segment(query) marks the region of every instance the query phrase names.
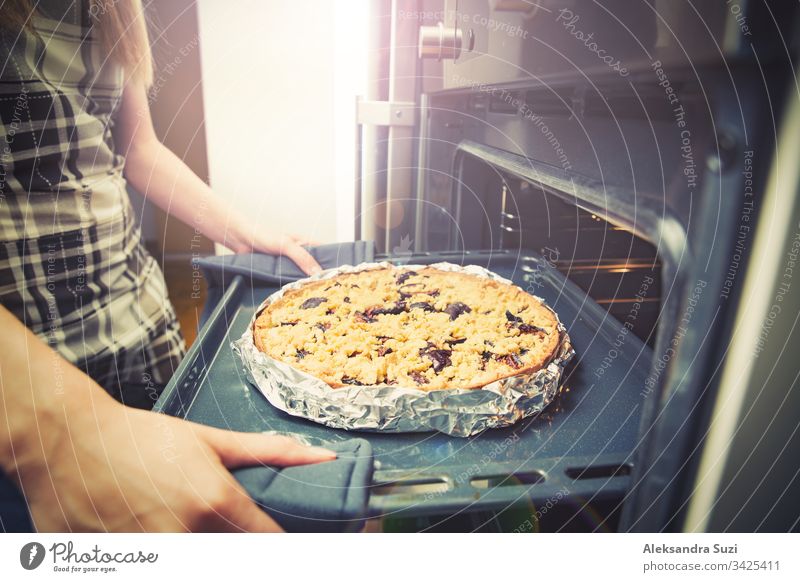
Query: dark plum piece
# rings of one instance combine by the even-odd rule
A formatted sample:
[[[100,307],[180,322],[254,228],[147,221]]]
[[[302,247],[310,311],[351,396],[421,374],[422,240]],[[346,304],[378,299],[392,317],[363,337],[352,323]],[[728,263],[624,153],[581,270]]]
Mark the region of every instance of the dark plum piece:
[[[429,381],[421,372],[413,371],[408,374],[417,384],[428,384]]]
[[[398,285],[402,285],[407,279],[418,274],[418,273],[412,270],[404,272],[397,277],[396,281]]]
[[[416,302],[409,305],[410,309],[421,309],[427,312],[432,312],[436,311],[435,307],[431,304],[427,302]]]
[[[462,338],[458,339],[454,339],[446,340],[445,343],[451,346],[456,345],[462,344],[462,343],[466,342],[467,338]]]
[[[323,332],[330,328],[331,327],[331,323],[326,322],[316,323],[315,326],[316,328],[322,330]]]
[[[516,323],[522,323],[523,319],[519,317],[512,314],[510,311],[506,310],[506,317],[509,322]]]
[[[373,306],[369,307],[363,312],[356,311],[355,316],[358,321],[369,323],[374,323],[378,315],[397,315],[406,311],[406,303],[400,300],[391,307]]]
[[[432,297],[438,297],[440,294],[440,290],[438,289],[434,289],[430,291],[426,291],[425,293]]]
[[[362,386],[365,384],[355,378],[353,378],[347,375],[343,375],[340,381],[344,384]]]
[[[346,303],[350,303],[351,301],[350,297],[349,296],[345,296],[343,299],[343,302]]]
[[[393,353],[393,349],[381,346],[377,348],[377,355],[381,357],[382,357],[391,353]]]
[[[524,323],[520,323],[517,327],[521,333],[525,333],[524,334],[540,332],[546,335],[550,334],[544,329],[540,327],[533,325]]]
[[[449,350],[440,349],[430,351],[425,355],[432,359],[434,372],[438,373],[445,367],[451,365],[451,360],[450,356],[452,352]]]
[[[509,327],[516,327],[522,333],[526,334],[539,332],[547,334],[549,333],[542,328],[531,324],[524,323],[522,318],[514,315],[510,311],[506,310],[506,317],[509,322]]]
[[[398,301],[391,307],[379,307],[376,309],[370,308],[366,311],[372,315],[397,315],[406,311],[406,302],[402,301]]]
[[[322,303],[327,301],[327,299],[322,297],[313,297],[306,300],[301,304],[300,309],[307,309],[314,308],[318,306]]]
[[[451,365],[451,357],[452,351],[450,350],[431,348],[429,344],[429,347],[420,350],[420,355],[431,359],[434,372],[438,373],[447,366]]]
[[[404,301],[410,298],[411,298],[412,294],[407,292],[399,291],[399,297],[401,301]]]
[[[472,309],[467,305],[461,302],[455,302],[447,305],[444,311],[445,313],[449,314],[451,321],[455,320],[459,316],[464,313],[471,313]]]
[[[495,357],[499,362],[503,363],[515,369],[519,369],[522,365],[522,362],[516,354],[508,354],[504,355]]]
[[[304,349],[298,349],[295,355],[297,359],[302,359],[306,356],[310,354],[311,353]]]
[[[334,314],[335,310],[334,308],[328,308],[325,313],[326,315],[330,315]]]
[[[390,339],[394,339],[393,338],[389,336],[385,336],[379,335],[380,336],[376,336],[376,339],[383,342]]]
[[[364,323],[374,323],[376,320],[376,318],[372,316],[367,312],[355,311],[354,316],[355,320]]]
[[[279,325],[284,326],[292,326],[297,325],[298,321],[289,321],[287,322],[283,322]]]

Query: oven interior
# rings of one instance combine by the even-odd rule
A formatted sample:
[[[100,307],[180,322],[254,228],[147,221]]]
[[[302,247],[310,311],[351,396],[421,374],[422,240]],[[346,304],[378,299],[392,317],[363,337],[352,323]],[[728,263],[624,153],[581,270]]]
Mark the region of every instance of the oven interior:
[[[452,228],[449,244],[452,249],[503,249],[523,257],[532,253],[540,256],[585,291],[588,296],[621,322],[629,321],[633,332],[650,347],[654,347],[660,303],[659,295],[661,264],[654,246],[624,227],[614,225],[598,215],[554,195],[540,184],[509,174],[474,156],[468,156],[461,167],[461,199],[458,206],[459,223],[471,228]]]

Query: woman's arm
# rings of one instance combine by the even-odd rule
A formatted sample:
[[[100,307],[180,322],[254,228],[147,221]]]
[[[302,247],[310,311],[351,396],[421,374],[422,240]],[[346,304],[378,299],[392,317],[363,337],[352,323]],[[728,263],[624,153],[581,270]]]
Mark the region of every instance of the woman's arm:
[[[84,373],[67,363],[0,305],[0,431],[0,469],[18,482],[28,503],[35,526],[39,531],[277,531],[279,526],[253,503],[226,468],[259,464],[293,465],[332,460],[336,453],[322,449],[302,446],[290,438],[219,430],[159,414],[132,409],[118,403]]]
[[[237,252],[259,251],[274,254],[282,254],[292,259],[308,275],[321,270],[315,260],[301,245],[311,242],[291,235],[266,235],[254,224],[219,197],[179,158],[158,140],[153,128],[146,92],[143,85],[131,82],[125,88],[115,131],[115,140],[122,154],[126,155],[125,177],[132,186],[165,211],[195,228],[214,241],[222,244]]]

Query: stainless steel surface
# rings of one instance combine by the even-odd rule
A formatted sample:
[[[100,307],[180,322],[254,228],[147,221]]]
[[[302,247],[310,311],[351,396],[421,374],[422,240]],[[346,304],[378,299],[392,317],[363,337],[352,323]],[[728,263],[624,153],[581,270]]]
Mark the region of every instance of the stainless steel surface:
[[[443,23],[439,22],[436,26],[421,26],[419,32],[419,39],[418,52],[419,58],[435,58],[440,61],[444,59],[455,60],[460,56],[463,42],[463,33],[461,29],[457,27],[445,27]]]
[[[359,221],[359,229],[361,238],[365,240],[376,240],[377,236],[376,206],[381,188],[381,161],[379,138],[379,126],[367,124],[359,128],[361,131],[360,198],[358,206],[360,210]],[[384,75],[382,64],[382,38],[380,26],[371,26],[368,30],[367,76],[366,93],[363,100],[372,101],[381,100],[381,87]],[[379,4],[375,3],[371,5],[371,14],[377,19],[380,13]]]
[[[800,295],[790,286],[800,250],[800,170],[796,162],[796,153],[800,147],[800,99],[794,98],[783,122],[762,203],[764,210],[758,220],[751,263],[759,268],[746,271],[742,301],[736,315],[735,328],[721,374],[720,389],[714,400],[710,428],[702,447],[702,454],[683,527],[685,531],[769,531],[780,526],[781,515],[797,516],[799,495],[797,413],[800,394],[796,388],[799,376],[796,355],[800,347],[800,334],[796,328],[800,305]],[[767,456],[756,451],[771,452]]]
[[[415,212],[415,231],[413,244],[415,253],[427,250],[427,226],[426,221],[427,209],[426,177],[428,170],[427,164],[428,154],[428,111],[429,103],[427,94],[422,94],[420,101],[419,132],[419,141],[417,163],[416,207]]]
[[[357,123],[363,126],[369,125],[376,126],[415,126],[415,106],[414,102],[399,102],[359,100],[357,104]]]
[[[402,234],[399,229],[413,200],[414,192],[414,128],[409,126],[391,126],[389,130],[387,160],[385,216],[385,249],[391,250],[400,242]],[[417,3],[413,0],[392,0],[392,11],[391,50],[390,56],[388,100],[392,102],[415,102],[417,97],[416,79],[417,69],[416,47],[417,27],[414,20],[401,17],[401,14],[409,13],[416,9]]]

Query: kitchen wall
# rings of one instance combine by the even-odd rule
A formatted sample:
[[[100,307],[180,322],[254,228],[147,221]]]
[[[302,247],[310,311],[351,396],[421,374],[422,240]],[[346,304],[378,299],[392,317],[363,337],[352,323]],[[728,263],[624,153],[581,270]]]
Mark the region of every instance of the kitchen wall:
[[[307,0],[303,2],[267,2],[251,0],[198,0],[203,89],[210,182],[213,188],[272,232],[285,231],[305,235],[325,243],[353,238],[356,157],[355,142],[355,95],[363,91],[366,0]]]
[[[148,96],[154,127],[158,137],[200,177],[208,182],[208,171],[201,76],[197,14],[194,0],[157,0],[148,3],[148,16],[151,21],[150,34],[155,65],[153,84]],[[167,260],[188,264],[189,256],[213,254],[213,242],[195,232],[194,226],[182,223],[132,191],[131,197],[146,245],[163,266]]]

